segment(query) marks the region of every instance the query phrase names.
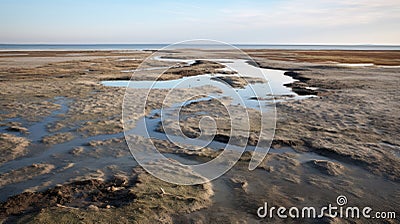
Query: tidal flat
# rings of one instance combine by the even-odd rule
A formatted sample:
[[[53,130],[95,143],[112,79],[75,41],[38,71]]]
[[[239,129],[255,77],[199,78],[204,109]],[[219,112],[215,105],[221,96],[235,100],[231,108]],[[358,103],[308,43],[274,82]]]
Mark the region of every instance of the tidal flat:
[[[244,105],[232,104],[233,109],[248,105],[251,119],[258,119],[260,112],[252,108],[251,100],[268,105],[275,101],[276,111],[276,126],[271,150],[256,170],[249,171],[248,165],[253,153],[250,149],[244,153],[238,163],[224,175],[208,183],[186,186],[167,183],[152,176],[139,166],[131,154],[123,135],[122,108],[126,88],[120,85],[106,86],[104,82],[131,80],[140,82],[149,80],[168,81],[196,77],[203,82],[201,75],[208,74],[207,80],[229,84],[239,92],[251,83],[258,85],[255,77],[237,78],[235,70],[228,70],[229,60],[240,60],[227,52],[205,51],[200,60],[194,60],[184,51],[168,52],[169,60],[157,60],[156,65],[147,65],[145,60],[153,51],[3,51],[0,56],[1,104],[0,121],[0,220],[4,223],[155,223],[223,223],[294,222],[299,220],[259,219],[256,210],[266,202],[276,206],[311,206],[320,207],[336,202],[337,195],[345,195],[352,206],[369,206],[378,211],[394,211],[400,215],[400,92],[400,51],[345,51],[245,50],[255,61],[242,61],[242,66],[258,66],[283,79],[277,85],[280,90],[254,98],[243,93],[249,103]],[[229,132],[231,120],[219,103],[209,97],[225,93],[215,86],[200,84],[177,89],[171,102],[162,102],[169,92],[168,88],[154,88],[148,96],[145,113],[148,119],[155,121],[152,136],[158,149],[171,159],[189,163],[201,163],[217,157],[221,148],[232,137]],[[187,150],[179,147],[162,137],[166,127],[174,133],[179,129],[192,139],[202,134],[198,125],[203,114],[216,117],[217,125],[215,143],[200,150]],[[160,128],[158,109],[164,106],[172,107],[190,94],[200,96],[182,107],[180,126],[166,125]],[[142,111],[134,111],[143,101],[142,95],[148,91],[145,87],[130,91],[132,112],[130,119],[134,126],[144,119]],[[345,223],[367,223],[377,220],[329,218],[325,216],[317,220],[306,219],[302,222]],[[236,144],[256,145],[261,128],[257,122],[250,120],[250,136]],[[139,131],[135,139],[139,147],[147,142]],[[152,69],[142,71],[140,76],[131,77],[133,72],[146,66]],[[171,66],[161,77],[154,76],[156,70],[164,70]],[[398,218],[379,221],[390,223],[400,222]],[[222,101],[235,102],[228,95]],[[219,58],[213,61],[206,58]]]

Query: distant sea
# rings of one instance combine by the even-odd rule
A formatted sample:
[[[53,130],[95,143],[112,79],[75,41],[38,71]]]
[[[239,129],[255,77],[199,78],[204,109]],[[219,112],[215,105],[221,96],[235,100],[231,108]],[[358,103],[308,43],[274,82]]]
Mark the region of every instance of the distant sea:
[[[168,44],[0,44],[0,51],[13,50],[157,50],[168,46]],[[400,50],[400,45],[271,45],[267,44],[263,45],[241,44],[234,44],[235,47],[242,49],[273,49],[296,50]],[[227,46],[223,45],[200,45],[187,44],[183,45],[179,45],[179,48],[195,48],[204,47],[212,49],[227,49]]]

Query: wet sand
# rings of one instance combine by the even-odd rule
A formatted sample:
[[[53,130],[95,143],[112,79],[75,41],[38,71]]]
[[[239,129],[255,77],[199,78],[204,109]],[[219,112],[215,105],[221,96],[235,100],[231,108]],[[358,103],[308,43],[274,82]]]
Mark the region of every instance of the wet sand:
[[[306,99],[277,102],[277,127],[273,144],[273,148],[261,165],[253,172],[247,169],[251,152],[245,153],[238,164],[221,178],[206,184],[191,186],[178,186],[160,181],[138,168],[122,136],[121,111],[124,88],[102,86],[100,82],[104,80],[122,80],[130,78],[130,74],[123,71],[136,69],[140,63],[150,52],[133,51],[119,52],[22,52],[3,52],[0,58],[1,114],[1,163],[0,168],[1,192],[0,218],[6,222],[35,223],[68,221],[77,222],[98,222],[107,223],[117,220],[122,223],[132,222],[201,223],[215,222],[228,223],[241,221],[251,223],[265,221],[256,216],[256,210],[266,202],[280,206],[324,206],[328,203],[334,203],[338,195],[346,195],[351,204],[362,206],[371,206],[377,210],[399,211],[400,144],[398,137],[400,133],[399,93],[398,88],[400,77],[398,68],[373,66],[362,67],[346,67],[332,63],[375,63],[379,65],[399,66],[398,52],[372,51],[355,52],[349,51],[277,51],[247,50],[261,67],[290,71],[287,75],[299,80],[289,85],[297,93],[312,94],[318,96]],[[165,140],[159,140],[157,145],[174,159],[194,163],[206,161],[217,156],[219,152],[209,148],[196,153],[178,149]],[[205,68],[203,64],[195,64],[196,68],[177,68],[167,73],[169,79],[221,69],[220,64]],[[166,90],[154,90],[149,100],[149,111],[160,107],[159,99],[166,95]],[[195,135],[192,127],[197,121],[193,119],[183,127]],[[205,94],[216,90],[212,88],[191,89]],[[188,107],[186,112],[202,111],[201,104],[194,108]],[[351,221],[347,220],[331,220],[326,217],[319,222]],[[186,90],[182,89],[180,93],[184,96]],[[371,220],[355,220],[361,223]],[[285,222],[276,218],[274,222]],[[147,77],[137,77],[141,81]],[[303,220],[310,223],[316,220]],[[139,117],[131,117],[137,121]]]

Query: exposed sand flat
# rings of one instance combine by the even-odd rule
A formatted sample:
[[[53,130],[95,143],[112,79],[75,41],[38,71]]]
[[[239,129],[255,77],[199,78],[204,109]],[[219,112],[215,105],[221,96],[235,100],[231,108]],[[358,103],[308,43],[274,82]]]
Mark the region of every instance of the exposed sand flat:
[[[391,51],[390,50],[386,51],[377,50],[373,51],[367,50],[246,50],[244,51],[254,57],[261,57],[261,58],[279,61],[301,62],[322,63],[331,63],[333,62],[337,63],[350,64],[358,64],[396,66],[400,65],[400,52],[395,50]]]
[[[55,166],[51,164],[31,164],[33,165],[29,166],[6,173],[4,173],[0,175],[0,187],[6,185],[15,183],[27,180],[37,176],[49,173]]]
[[[58,133],[54,135],[45,136],[42,140],[43,143],[49,145],[57,144],[72,140],[74,137],[72,133]]]
[[[0,146],[1,144],[0,151],[1,155],[0,160],[0,164],[17,158],[26,154],[27,152],[26,148],[27,148],[30,143],[31,142],[27,139],[23,137],[18,137],[14,135],[10,134],[2,134],[4,133],[0,134]]]
[[[54,63],[70,61],[88,60],[110,58],[119,58],[125,55],[129,56],[133,55],[137,55],[141,58],[143,52],[139,51],[110,52],[110,51],[105,52],[101,51],[16,51],[0,51],[0,68],[32,68],[45,65],[49,63]]]
[[[393,150],[381,145],[382,141],[398,146],[399,121],[400,115],[397,110],[400,102],[398,91],[399,75],[398,71],[373,68],[344,69],[331,67],[312,68],[304,66],[304,71],[297,71],[302,80],[298,82],[327,91],[319,93],[320,97],[295,102],[281,103],[277,104],[278,118],[275,141],[287,144],[299,150],[309,150],[341,160],[353,162],[365,167],[378,174],[385,175],[394,180],[399,181],[400,162],[399,158]],[[271,66],[270,62],[259,59],[261,66]]]

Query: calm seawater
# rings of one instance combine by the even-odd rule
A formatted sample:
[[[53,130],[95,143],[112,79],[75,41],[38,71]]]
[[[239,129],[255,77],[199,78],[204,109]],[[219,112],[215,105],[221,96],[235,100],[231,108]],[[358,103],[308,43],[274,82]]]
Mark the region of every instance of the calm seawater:
[[[69,50],[157,50],[168,46],[168,44],[0,44],[0,50]],[[235,47],[242,49],[280,49],[319,50],[400,50],[400,45],[266,45],[236,44]],[[179,45],[179,48],[200,48],[223,49],[227,49],[227,46],[223,45],[205,45],[187,44],[185,45]]]

